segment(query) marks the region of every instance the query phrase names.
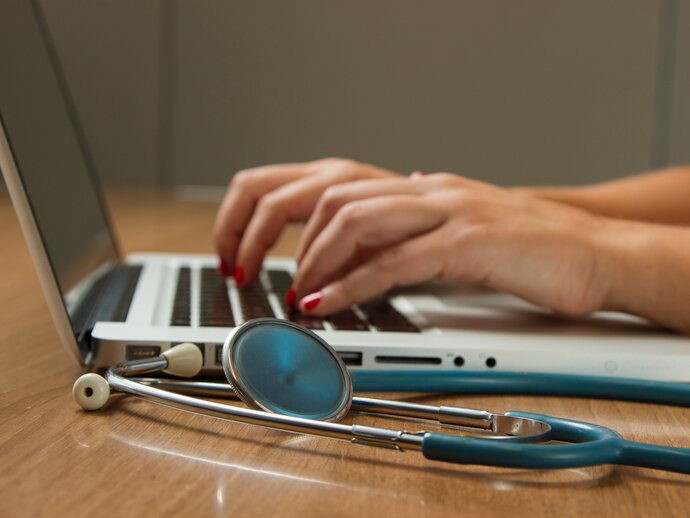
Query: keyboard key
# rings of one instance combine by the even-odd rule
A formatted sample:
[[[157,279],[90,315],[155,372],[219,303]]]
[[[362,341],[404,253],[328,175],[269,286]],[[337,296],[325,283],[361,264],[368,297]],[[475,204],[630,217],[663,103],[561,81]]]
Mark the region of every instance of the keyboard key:
[[[287,307],[285,300],[287,293],[292,286],[293,278],[290,273],[284,270],[265,270],[273,292],[275,293],[283,312],[287,317],[287,319],[306,328],[316,330],[321,330],[325,329],[322,318],[304,315],[292,308]]]
[[[327,316],[328,321],[335,330],[345,330],[366,331],[370,330],[368,324],[364,321],[351,309],[346,309],[328,317]]]
[[[321,318],[312,316],[304,315],[297,311],[293,311],[288,314],[288,320],[308,329],[317,330],[321,330],[326,329]]]
[[[267,298],[267,294],[260,282],[258,281],[248,286],[238,289],[240,308],[245,321],[257,318],[268,317],[275,317],[274,313]]]
[[[191,300],[191,272],[189,267],[183,267],[178,270],[177,282],[170,325],[177,326],[190,326]]]
[[[289,272],[282,270],[265,270],[273,291],[278,295],[283,294],[283,299],[292,285],[293,279]]]
[[[228,295],[228,291],[225,278],[219,275],[217,271],[213,268],[203,268],[201,272],[200,315],[200,325],[206,327],[235,327],[235,322]]]
[[[365,313],[370,324],[378,330],[386,332],[419,332],[421,331],[403,315],[399,312],[385,299],[381,298],[363,303],[359,305],[360,309]]]

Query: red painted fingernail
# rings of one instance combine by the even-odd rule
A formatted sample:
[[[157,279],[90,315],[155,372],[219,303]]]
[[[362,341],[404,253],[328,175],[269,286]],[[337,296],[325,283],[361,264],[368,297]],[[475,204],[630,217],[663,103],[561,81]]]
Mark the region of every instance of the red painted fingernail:
[[[235,267],[233,276],[236,283],[241,285],[244,279],[244,271],[243,267],[239,265]]]
[[[300,301],[305,310],[311,310],[315,308],[319,304],[322,299],[322,292],[317,292],[306,296]]]
[[[291,287],[286,294],[285,299],[285,304],[288,308],[293,309],[295,308],[296,292],[293,287]]]
[[[422,171],[415,171],[409,176],[412,178],[417,178],[421,177],[426,176],[426,173]]]
[[[229,275],[229,268],[226,262],[222,259],[221,258],[218,266],[218,270],[219,274],[223,277],[228,277]]]

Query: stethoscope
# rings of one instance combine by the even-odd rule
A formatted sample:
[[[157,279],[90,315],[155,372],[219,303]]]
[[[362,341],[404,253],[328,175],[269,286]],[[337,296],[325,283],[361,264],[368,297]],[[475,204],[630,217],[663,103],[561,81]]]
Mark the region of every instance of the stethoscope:
[[[180,344],[153,358],[122,362],[108,369],[104,377],[92,373],[81,376],[74,384],[73,395],[78,404],[86,410],[98,410],[106,404],[112,390],[137,396],[164,405],[214,417],[286,431],[333,438],[371,446],[418,451],[429,459],[455,463],[538,469],[569,468],[606,464],[630,465],[690,474],[690,449],[640,443],[626,440],[614,430],[599,425],[533,413],[513,411],[497,414],[480,410],[357,397],[352,397],[353,385],[350,373],[334,349],[316,334],[289,321],[273,319],[257,319],[239,326],[227,337],[222,350],[222,365],[229,384],[134,377],[160,371],[182,377],[192,377],[200,371],[204,360],[201,351],[195,344]],[[372,414],[429,420],[451,427],[484,432],[481,436],[467,436],[443,432],[411,432],[357,424],[347,425],[338,423],[351,409]],[[236,395],[250,408],[245,408],[192,397],[201,395],[214,397]],[[457,385],[452,377],[446,376],[433,387],[437,390]],[[678,392],[690,389],[679,384],[662,384]],[[387,377],[383,381],[368,384],[384,391]]]

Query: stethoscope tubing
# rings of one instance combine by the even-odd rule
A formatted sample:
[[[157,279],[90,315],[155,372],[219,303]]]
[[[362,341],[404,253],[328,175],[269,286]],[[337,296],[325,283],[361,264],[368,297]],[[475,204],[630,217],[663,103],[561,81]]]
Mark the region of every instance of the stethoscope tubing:
[[[570,468],[601,464],[613,464],[643,467],[690,474],[690,449],[635,442],[623,439],[617,432],[602,426],[533,413],[510,411],[506,415],[530,418],[545,422],[553,427],[548,437],[554,441],[566,441],[574,444],[537,445],[529,444],[489,443],[475,438],[431,433],[424,437],[422,452],[429,459],[471,464],[482,464],[505,467],[541,469]],[[352,370],[353,388],[358,391],[391,391],[503,394],[555,395],[619,400],[690,407],[690,384],[623,378],[543,373],[493,372],[489,375],[485,372],[436,372],[430,377],[426,371],[405,371],[377,372]]]
[[[510,410],[503,415],[543,422],[552,427],[541,440],[563,442],[569,444],[527,444],[517,441],[492,440],[437,432],[427,432],[421,436],[414,436],[419,442],[409,449],[420,450],[426,459],[461,464],[475,464],[499,467],[530,469],[564,469],[606,464],[627,465],[690,474],[690,449],[661,446],[624,440],[618,432],[600,425],[534,413]],[[213,410],[216,417],[223,417],[247,423],[272,427],[279,430],[352,440],[353,429],[349,426],[327,423],[328,431],[315,429],[315,421],[277,415],[272,422],[266,422],[267,415],[263,412],[210,402],[148,387],[142,382],[119,378],[112,387],[147,398],[155,395],[155,401],[169,406],[197,412],[201,409],[200,403],[209,404],[203,411]],[[206,383],[207,394],[232,396],[232,388],[222,388],[216,383]],[[171,404],[170,397],[174,395],[176,403]]]
[[[432,373],[427,370],[405,371],[366,371],[354,369],[350,371],[354,389],[359,392],[445,392],[459,394],[512,394],[565,396],[595,398],[690,407],[690,384],[674,382],[664,382],[641,379],[583,375],[496,371],[489,373],[485,371],[436,371]]]
[[[560,440],[577,441],[570,444],[553,444],[543,445],[489,442],[470,437],[431,433],[426,435],[422,444],[422,453],[427,459],[464,464],[481,464],[499,467],[538,469],[554,469],[573,468],[605,464],[613,464],[664,470],[679,473],[690,474],[690,449],[663,446],[636,442],[623,439],[617,432],[602,426],[533,413],[511,411],[506,414],[518,417],[528,417],[541,420],[551,425],[550,439],[556,441]]]

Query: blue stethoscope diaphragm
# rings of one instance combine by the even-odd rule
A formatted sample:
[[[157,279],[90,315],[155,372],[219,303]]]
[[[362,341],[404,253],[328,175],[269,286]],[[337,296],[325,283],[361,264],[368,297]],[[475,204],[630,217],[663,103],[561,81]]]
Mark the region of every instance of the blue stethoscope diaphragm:
[[[338,421],[348,412],[352,398],[352,384],[348,370],[336,352],[323,340],[314,333],[290,322],[271,319],[256,319],[245,324],[229,335],[224,344],[222,352],[222,364],[226,377],[242,400],[249,407],[289,416],[330,421]]]

